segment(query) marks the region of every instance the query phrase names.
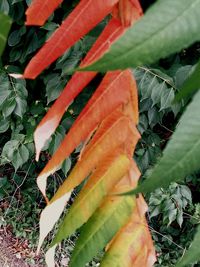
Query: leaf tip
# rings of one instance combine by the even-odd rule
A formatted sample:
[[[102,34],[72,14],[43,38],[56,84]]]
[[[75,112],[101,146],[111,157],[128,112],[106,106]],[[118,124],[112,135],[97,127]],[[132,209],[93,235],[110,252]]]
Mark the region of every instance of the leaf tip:
[[[11,73],[8,75],[16,79],[23,79],[24,78],[22,74],[15,73]]]

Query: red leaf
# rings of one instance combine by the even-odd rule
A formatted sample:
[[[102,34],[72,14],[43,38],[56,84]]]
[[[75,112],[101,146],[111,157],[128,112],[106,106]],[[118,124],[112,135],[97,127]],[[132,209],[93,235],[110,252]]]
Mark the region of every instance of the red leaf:
[[[85,141],[90,134],[98,125],[104,118],[119,106],[128,102],[128,100],[130,97],[130,84],[132,76],[129,70],[121,72],[121,71],[110,72],[106,74],[103,80],[85,107],[82,111],[57,150],[50,161],[48,163],[46,167],[46,172],[53,170],[59,166],[73,151],[81,142],[81,141]],[[87,124],[85,123],[87,120]]]
[[[71,79],[66,86],[60,96],[49,110],[38,126],[34,134],[34,137],[36,149],[36,160],[38,160],[40,152],[48,138],[53,134],[59,123],[62,117],[69,105],[73,100],[82,90],[95,76],[97,72],[78,72],[73,75]],[[96,60],[104,54],[109,48],[112,43],[123,34],[125,28],[121,26],[119,19],[112,18],[99,37],[83,61],[82,60],[81,66],[88,64]]]
[[[140,15],[143,15],[143,11],[141,5],[140,6],[140,1],[138,0],[130,0],[130,1],[132,4],[138,11]]]
[[[129,27],[140,18],[143,13],[142,14],[142,9],[138,1],[139,0],[132,0],[134,1],[128,0],[119,0],[118,4],[114,7],[112,12],[113,16],[120,19],[123,26],[125,27]]]
[[[29,8],[27,9],[26,14],[26,25],[38,25],[40,26],[44,24],[47,19],[52,13],[59,5],[64,0],[33,0]]]
[[[129,149],[133,150],[137,143],[140,136],[136,128],[128,117],[124,116],[118,112],[114,111],[111,115],[106,118],[107,123],[104,124],[108,125],[109,123],[109,128],[107,128],[94,144],[87,149],[80,161],[78,161],[68,177],[57,191],[53,198],[52,197],[51,203],[57,199],[61,198],[65,194],[71,190],[83,181],[88,174],[107,156],[111,153],[113,154],[115,150],[117,155],[119,150],[122,146],[124,153],[129,154]],[[37,179],[46,179],[46,172],[49,172],[48,164]],[[49,164],[54,164],[54,161]],[[125,129],[122,132],[121,129]],[[45,190],[40,190],[43,192]],[[97,133],[98,136],[98,130]]]
[[[136,8],[130,0],[120,0],[119,3],[119,16],[121,20],[123,26],[124,25],[126,27],[131,26],[135,21],[139,19],[141,15],[139,11],[138,13],[138,8]]]
[[[104,257],[101,263],[102,267],[108,266],[112,261],[112,267],[119,263],[119,266],[150,267],[152,267],[156,259],[155,255],[155,251],[151,237],[146,220],[145,215],[147,210],[147,206],[141,194],[136,200],[136,206],[130,219],[128,223],[123,227],[121,229],[113,239],[107,247],[107,252]]]
[[[25,70],[24,74],[24,78],[30,78],[34,79],[36,77],[47,67],[66,51],[69,48],[73,45],[82,37],[86,34],[93,28],[107,15],[112,11],[113,7],[119,0],[109,0],[102,2],[102,0],[82,0],[71,13],[64,21],[60,27],[50,38],[40,50],[32,59],[29,63]]]

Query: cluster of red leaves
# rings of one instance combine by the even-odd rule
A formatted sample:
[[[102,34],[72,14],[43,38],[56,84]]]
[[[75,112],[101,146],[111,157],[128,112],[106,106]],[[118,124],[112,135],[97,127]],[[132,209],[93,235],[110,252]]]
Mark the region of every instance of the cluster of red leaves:
[[[91,176],[70,210],[72,215],[74,205],[77,213],[70,217],[76,216],[74,225],[67,228],[65,219],[53,242],[54,246],[85,223],[85,232],[91,233],[91,229],[87,227],[87,220],[95,222],[96,210],[104,210],[104,216],[116,211],[124,201],[124,214],[116,215],[118,227],[112,240],[108,238],[105,256],[102,261],[101,266],[136,266],[151,267],[155,260],[155,253],[145,217],[146,204],[142,197],[120,197],[115,195],[136,187],[140,174],[132,158],[137,143],[140,136],[136,126],[138,122],[138,104],[136,83],[130,70],[120,71],[120,70],[107,73],[87,104],[82,111],[58,148],[37,179],[38,185],[48,204],[42,213],[40,222],[41,234],[39,247],[60,216],[70,196],[70,192],[89,175]],[[48,66],[60,56],[77,41],[86,34],[109,14],[113,16],[91,49],[81,63],[81,68],[99,59],[109,48],[113,42],[141,17],[142,11],[139,0],[82,0],[63,22],[59,29],[55,32],[29,63],[24,73],[23,78],[35,78]],[[66,110],[72,101],[95,76],[97,72],[76,72],[66,86],[63,91],[38,126],[34,134],[36,149],[36,158],[38,161],[40,152],[48,138],[53,134]],[[84,144],[80,158],[68,177],[64,182],[50,201],[47,199],[46,192],[47,177],[54,172],[82,141]],[[32,4],[27,11],[27,25],[42,25],[48,17],[62,1],[40,0],[33,0]],[[79,259],[72,255],[71,266],[82,266]],[[114,259],[117,250],[120,257]],[[88,197],[89,203],[84,201]]]

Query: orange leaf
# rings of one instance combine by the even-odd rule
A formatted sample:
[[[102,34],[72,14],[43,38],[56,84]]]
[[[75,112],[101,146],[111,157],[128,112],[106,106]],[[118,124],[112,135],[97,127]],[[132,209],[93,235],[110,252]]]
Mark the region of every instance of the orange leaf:
[[[124,25],[126,27],[131,26],[133,22],[134,22],[140,18],[141,16],[140,12],[138,12],[138,7],[137,7],[129,0],[119,0],[119,16],[121,20],[123,26]]]
[[[94,169],[103,158],[113,152],[121,146],[123,147],[125,151],[129,151],[131,146],[132,151],[136,145],[140,136],[135,126],[128,117],[124,116],[119,116],[119,112],[115,112],[105,119],[109,121],[109,127],[99,138],[92,146],[88,148],[86,152],[83,155],[80,161],[78,161],[68,177],[57,191],[53,198],[52,198],[51,202],[61,197],[82,182],[85,177]],[[42,192],[44,192],[44,188],[41,188],[40,182],[44,183],[43,179],[46,179],[46,167],[42,172],[38,178],[39,186]],[[123,131],[120,130],[123,129]],[[98,136],[98,130],[97,133]]]
[[[112,11],[113,7],[119,0],[107,0],[103,2],[100,0],[81,0],[80,2],[67,18],[63,22],[59,29],[54,33],[40,50],[32,59],[29,63],[25,70],[24,74],[24,78],[30,78],[34,79],[36,77],[47,67],[66,51],[69,48],[73,45],[82,37],[86,34],[93,28],[106,16]]]
[[[38,160],[40,152],[48,138],[53,134],[59,123],[64,113],[70,104],[73,100],[82,90],[95,76],[97,72],[76,72],[68,83],[59,97],[52,106],[47,113],[38,126],[34,134],[34,137],[36,149],[36,160]],[[113,42],[122,35],[125,29],[121,25],[120,21],[118,19],[112,18],[99,37],[83,61],[82,60],[81,66],[88,64],[96,60],[105,53]]]
[[[115,18],[119,18],[120,19],[123,26],[125,27],[129,27],[140,18],[143,13],[142,14],[142,9],[138,0],[119,0],[118,4],[113,8],[112,14]]]
[[[61,165],[65,158],[69,156],[77,146],[89,136],[91,132],[95,130],[95,129],[102,120],[115,109],[121,105],[127,103],[130,98],[130,90],[129,90],[132,80],[132,76],[130,71],[127,70],[122,72],[118,71],[112,72],[107,73],[102,82],[79,116],[70,130],[53,156],[44,169],[40,175],[47,177],[57,169]],[[85,122],[87,118],[87,126]],[[44,188],[46,187],[46,181],[45,183]],[[44,192],[44,190],[41,191]]]
[[[140,136],[136,128],[129,118],[125,116],[117,110],[110,115],[106,118],[99,129],[97,130],[96,135],[98,136],[98,140],[85,152],[81,160],[77,162],[75,166],[68,177],[58,190],[50,202],[43,211],[41,215],[40,224],[40,238],[38,248],[38,251],[44,239],[60,216],[70,196],[70,192],[80,183],[93,171],[95,167],[100,166],[105,158],[111,154],[112,155],[128,154],[130,157],[130,151],[132,152],[137,143],[138,139]],[[45,193],[47,178],[50,173],[45,173],[45,168],[42,173],[38,176],[37,182],[40,189],[48,202]],[[105,131],[102,131],[102,135],[99,137],[98,130],[102,130],[103,124],[106,129]],[[53,217],[48,215],[53,213]],[[121,129],[125,129],[122,133]],[[56,212],[53,210],[56,209]]]
[[[136,198],[136,206],[131,217],[129,221],[118,233],[111,242],[107,248],[108,250],[103,259],[101,263],[101,267],[110,266],[116,266],[116,261],[119,266],[136,267],[152,267],[155,261],[156,261],[155,252],[145,216],[145,213],[147,209],[147,206],[141,194],[137,200]]]
[[[42,26],[50,15],[59,5],[64,0],[33,0],[29,8],[27,9],[26,14],[26,25],[37,25]]]
[[[143,15],[143,11],[141,5],[140,6],[140,1],[138,0],[129,0],[132,4],[138,11],[140,15]]]
[[[51,246],[59,242],[74,233],[76,229],[80,228],[92,215],[97,208],[99,207],[103,200],[120,179],[128,172],[130,165],[131,160],[124,155],[123,156],[123,151],[119,149],[119,151],[115,151],[114,155],[110,155],[104,158],[102,162],[99,163],[97,168],[92,174],[83,188],[73,203],[63,221],[55,237]]]

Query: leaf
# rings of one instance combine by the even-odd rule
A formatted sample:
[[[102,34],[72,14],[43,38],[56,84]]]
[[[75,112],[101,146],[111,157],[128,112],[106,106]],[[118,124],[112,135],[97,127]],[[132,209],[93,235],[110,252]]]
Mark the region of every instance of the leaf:
[[[161,96],[161,106],[160,111],[164,109],[166,109],[172,106],[172,102],[174,99],[174,91],[172,87],[171,89],[170,89],[163,91],[162,95]]]
[[[17,170],[17,169],[23,165],[29,158],[29,152],[25,145],[23,144],[20,146],[19,146],[18,150],[15,151],[13,155],[12,161],[11,161],[15,169],[16,172]]]
[[[7,0],[1,0],[0,7],[0,11],[7,15],[9,12],[9,4]]]
[[[86,140],[104,118],[114,110],[121,105],[126,103],[130,97],[130,90],[136,90],[136,85],[129,70],[121,72],[119,71],[108,73],[104,78],[102,82],[86,106],[83,110],[55,153],[51,159],[41,173],[38,178],[38,184],[42,191],[45,196],[46,178],[58,168],[62,163],[81,142]],[[84,123],[87,118],[87,125]],[[137,114],[134,116],[137,117]],[[43,185],[39,184],[42,183]]]
[[[16,30],[12,32],[11,33],[8,38],[8,44],[9,46],[13,46],[13,47],[20,43],[21,39],[21,37],[23,34],[24,33],[20,30],[22,29],[18,30]]]
[[[196,90],[200,89],[200,77],[199,79],[200,71],[200,60],[195,67],[195,68],[192,72],[188,79],[186,80],[179,93],[176,95],[175,100],[175,101],[179,101],[183,98],[184,98],[189,95],[190,95],[196,91]]]
[[[128,67],[136,67],[141,65],[154,63],[156,61],[189,46],[195,42],[200,40],[200,34],[199,30],[200,24],[200,19],[198,10],[200,9],[200,0],[194,0],[190,1],[186,0],[172,0],[164,1],[160,0],[150,7],[142,18],[131,28],[117,41],[112,46],[108,53],[107,53],[97,62],[88,67],[84,68],[84,70],[103,71],[118,69],[124,69]],[[176,42],[174,38],[176,35]]]
[[[9,122],[8,118],[1,120],[0,129],[0,133],[3,133],[7,131],[10,125],[10,120]]]
[[[152,170],[148,177],[133,193],[143,192],[145,193],[154,191],[156,188],[169,186],[170,182],[180,180],[185,178],[189,174],[200,169],[199,159],[200,157],[200,141],[199,137],[200,131],[199,108],[200,102],[200,91],[194,97],[193,101],[189,104],[184,113],[176,130],[164,151],[163,156],[156,166]]]
[[[96,72],[86,72],[84,73],[80,72],[76,72],[72,77],[57,100],[49,110],[38,126],[34,134],[34,137],[36,149],[36,159],[38,160],[40,152],[48,138],[51,136],[57,127],[64,113],[67,109],[70,104],[73,100],[92,79],[96,76]],[[111,43],[115,41],[124,31],[124,29],[118,19],[113,18],[109,22],[102,33],[93,46],[85,58],[82,62],[81,65],[91,62],[100,57],[110,47]]]
[[[2,13],[0,13],[0,26],[1,24],[0,33],[0,57],[3,52],[6,42],[7,38],[12,22],[10,17]]]
[[[26,12],[26,25],[35,25],[42,26],[54,10],[61,4],[63,0],[53,0],[55,1],[49,0],[33,0]]]
[[[4,146],[2,151],[1,156],[2,159],[1,164],[3,163],[7,163],[11,161],[12,161],[13,157],[13,153],[17,150],[19,145],[19,141],[15,140],[11,140],[7,142]]]
[[[27,105],[27,101],[23,99],[19,98],[21,97],[16,97],[15,99],[16,103],[15,110],[14,108],[14,112],[17,116],[18,115],[21,119],[26,111]]]
[[[81,158],[77,163],[73,169],[68,177],[60,187],[50,202],[57,200],[56,199],[61,197],[64,192],[69,191],[75,187],[83,181],[83,180],[103,158],[111,152],[109,151],[114,151],[123,144],[126,139],[126,146],[123,148],[129,151],[129,149],[133,150],[140,136],[135,126],[128,117],[124,116],[119,116],[118,112],[114,113],[107,117],[107,121],[108,129],[105,123],[105,127],[106,130],[102,132],[101,136],[98,135],[98,130],[96,134],[99,137],[96,139],[94,134],[95,141],[91,146],[89,145],[87,149],[83,154]],[[122,132],[119,131],[120,127],[124,127],[124,131]],[[38,180],[43,178],[41,174],[39,177],[38,175]]]
[[[65,80],[64,82],[60,76],[61,75],[56,75],[52,76],[48,81],[46,87],[47,104],[48,104],[58,98],[62,91],[66,82]]]
[[[140,18],[141,14],[141,8],[139,3],[138,0],[136,5],[132,2],[136,2],[136,1],[124,0],[120,0],[118,4],[118,16],[119,16],[123,26],[127,27],[131,26],[131,24],[135,21]],[[138,11],[139,8],[139,13]]]
[[[177,263],[175,267],[179,267],[188,266],[190,264],[195,263],[195,262],[200,260],[199,246],[200,240],[200,225],[197,229],[197,232],[191,245],[188,250],[187,250],[183,256],[183,258]]]
[[[151,94],[151,98],[153,102],[153,103],[152,107],[153,106],[156,104],[161,102],[163,92],[167,90],[169,91],[169,90],[166,85],[164,81],[161,83],[157,85],[159,86],[154,87]]]
[[[117,232],[127,221],[133,210],[135,206],[135,198],[130,197],[126,197],[108,196],[100,207],[96,211],[86,224],[82,227],[80,236],[75,246],[74,250],[72,254],[71,259],[69,266],[72,267],[79,267],[84,266],[88,262],[100,251],[101,251]],[[116,194],[125,190],[131,187],[132,183],[126,175],[122,181],[118,183],[112,192]]]
[[[52,246],[74,233],[76,229],[80,228],[90,217],[102,201],[103,199],[120,179],[127,173],[130,165],[130,160],[126,156],[122,154],[122,155],[106,157],[97,169],[92,175],[89,179],[87,183],[77,197],[63,221],[51,245]]]
[[[94,0],[82,0],[71,13],[63,22],[59,29],[58,28],[46,43],[40,50],[32,59],[29,63],[25,70],[24,74],[24,78],[29,78],[33,79],[37,76],[47,67],[53,62],[60,56],[77,41],[86,34],[101,21],[104,17],[110,13],[113,7],[117,2],[119,0],[108,0],[104,3],[100,0],[92,1]]]
[[[7,100],[5,104],[5,101],[2,109],[2,111],[4,118],[5,118],[11,115],[11,114],[14,110],[16,106],[15,98],[13,96]]]
[[[0,105],[4,104],[4,101],[10,96],[11,92],[10,88],[9,87],[9,83],[7,84],[3,83],[5,84],[1,84],[0,89]],[[7,86],[8,88],[8,89],[6,88]],[[5,86],[4,88],[2,87]]]
[[[154,262],[156,261],[155,252],[149,231],[147,223],[145,217],[145,213],[147,209],[147,206],[141,195],[136,201],[136,206],[130,218],[128,223],[119,231],[108,246],[106,253],[101,262],[101,267],[105,267],[110,266],[110,267],[119,266],[129,266],[140,267],[142,266],[149,267],[153,266]]]
[[[42,243],[47,234],[49,233],[60,216],[69,198],[71,191],[85,179],[98,164],[100,162],[112,151],[116,151],[123,145],[124,152],[125,151],[133,150],[140,136],[134,124],[133,125],[128,117],[120,115],[118,111],[115,111],[109,116],[105,119],[106,123],[104,123],[102,127],[106,127],[105,131],[102,131],[101,127],[99,128],[102,132],[101,136],[99,138],[95,138],[96,134],[98,137],[98,129],[94,136],[96,142],[94,143],[92,147],[89,147],[82,157],[77,163],[73,169],[68,177],[59,188],[47,206],[43,211],[41,215],[40,222],[40,238],[39,242],[38,249],[39,250]],[[38,185],[41,191],[44,195],[48,202],[45,191],[46,185],[46,179],[49,173],[42,173],[38,176],[37,181]],[[53,212],[56,206],[56,214]],[[124,128],[123,132],[119,131]],[[124,143],[126,139],[126,143]],[[49,221],[49,217],[51,218]]]

